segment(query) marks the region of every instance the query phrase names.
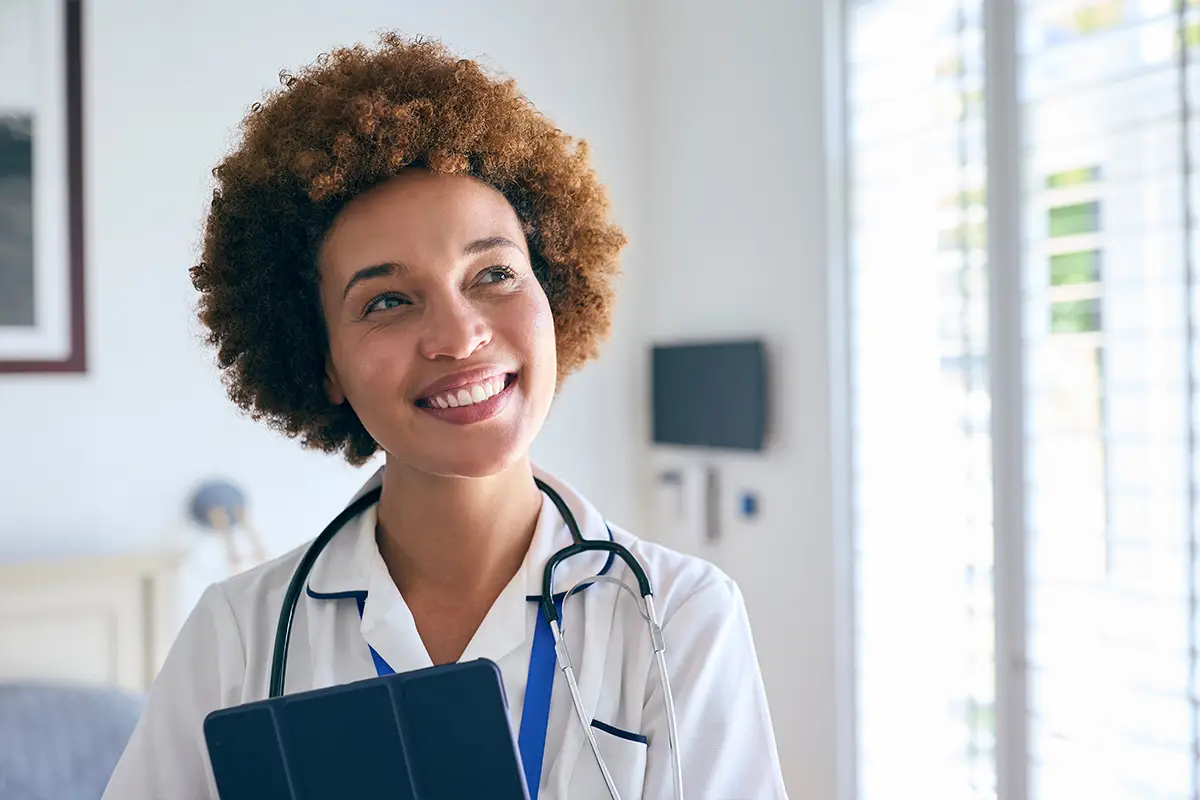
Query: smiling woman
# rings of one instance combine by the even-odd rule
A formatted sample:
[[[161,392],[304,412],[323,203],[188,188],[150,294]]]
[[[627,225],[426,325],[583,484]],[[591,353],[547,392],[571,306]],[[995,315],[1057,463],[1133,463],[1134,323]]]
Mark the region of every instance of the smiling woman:
[[[549,299],[536,277],[520,220],[503,194],[474,177],[410,168],[350,201],[337,217],[318,251],[321,308],[329,341],[324,387],[332,405],[348,404],[372,439],[396,460],[423,473],[480,477],[497,473],[525,454],[548,411],[557,381],[555,327]],[[592,320],[606,326],[606,317]]]
[[[701,796],[784,798],[774,737],[744,604],[736,584],[712,565],[637,538],[609,522],[572,488],[533,466],[528,454],[564,378],[595,355],[608,330],[622,234],[609,220],[604,190],[587,164],[587,152],[529,105],[510,81],[493,78],[434,43],[385,36],[379,48],[338,49],[294,77],[248,115],[241,145],[219,165],[201,261],[191,272],[233,401],[291,436],[359,465],[381,450],[385,464],[313,543],[209,589],[178,637],[107,793],[111,798],[217,797],[217,786],[202,731],[207,714],[264,698],[463,661],[489,659],[501,674],[530,797],[681,798],[685,781]],[[343,764],[347,795],[361,780],[358,753]],[[640,587],[632,603],[612,586],[590,584],[615,580]],[[403,753],[385,763],[386,780],[402,780]],[[336,750],[346,738],[339,730],[325,743]]]
[[[608,219],[608,197],[589,166],[587,145],[566,136],[524,99],[512,81],[488,76],[476,62],[458,59],[437,43],[386,35],[375,51],[360,47],[336,50],[296,75],[283,74],[284,89],[254,107],[244,123],[244,143],[214,170],[217,181],[200,264],[191,273],[201,297],[201,316],[209,329],[234,402],[310,447],[341,452],[353,463],[362,463],[379,449],[354,403],[330,405],[324,387],[326,357],[322,314],[328,280],[316,294],[319,253],[336,239],[334,221],[351,225],[369,209],[376,218],[398,194],[381,185],[407,168],[474,179],[455,185],[458,198],[475,186],[479,210],[502,228],[480,230],[480,247],[495,250],[494,236],[518,242],[526,270],[542,285],[554,317],[559,380],[596,355],[610,327],[613,286],[625,237]],[[387,254],[351,264],[350,273],[365,270],[354,283],[398,271]],[[352,289],[347,273],[336,291]],[[346,208],[356,198],[365,209]]]

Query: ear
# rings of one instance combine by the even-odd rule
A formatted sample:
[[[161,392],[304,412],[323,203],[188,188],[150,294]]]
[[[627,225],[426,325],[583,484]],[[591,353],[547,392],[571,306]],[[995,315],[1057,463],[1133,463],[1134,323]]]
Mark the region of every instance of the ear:
[[[330,402],[336,406],[342,405],[346,400],[345,394],[342,388],[335,368],[331,359],[327,359],[324,387],[326,395]]]

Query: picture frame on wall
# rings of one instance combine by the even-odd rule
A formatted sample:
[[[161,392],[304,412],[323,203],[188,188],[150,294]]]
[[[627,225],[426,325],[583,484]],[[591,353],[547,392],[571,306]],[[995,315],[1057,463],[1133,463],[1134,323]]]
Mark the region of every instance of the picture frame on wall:
[[[84,268],[82,0],[0,0],[0,261],[0,373],[81,373],[86,371]]]

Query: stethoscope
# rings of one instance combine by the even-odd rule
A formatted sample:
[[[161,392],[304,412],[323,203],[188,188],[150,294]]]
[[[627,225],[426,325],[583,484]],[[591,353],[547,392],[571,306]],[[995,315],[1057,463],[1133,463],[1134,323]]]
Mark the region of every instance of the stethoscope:
[[[537,487],[550,498],[570,531],[573,543],[556,552],[548,559],[543,572],[540,606],[552,632],[557,665],[564,675],[571,695],[576,717],[586,737],[612,800],[621,799],[587,717],[570,655],[563,634],[560,616],[552,591],[554,569],[571,556],[593,551],[604,552],[623,559],[638,583],[640,598],[626,582],[605,574],[586,577],[566,591],[561,602],[591,583],[610,582],[627,592],[638,605],[641,615],[648,625],[657,664],[666,713],[673,772],[674,794],[676,800],[682,800],[682,764],[678,744],[675,708],[665,661],[665,639],[655,608],[650,580],[636,558],[623,546],[612,540],[605,541],[584,539],[574,515],[558,492],[536,477]],[[379,500],[383,488],[377,487],[356,499],[331,521],[305,552],[292,577],[283,600],[274,643],[268,697],[282,697],[291,629],[299,599],[316,560],[325,547],[345,525]]]

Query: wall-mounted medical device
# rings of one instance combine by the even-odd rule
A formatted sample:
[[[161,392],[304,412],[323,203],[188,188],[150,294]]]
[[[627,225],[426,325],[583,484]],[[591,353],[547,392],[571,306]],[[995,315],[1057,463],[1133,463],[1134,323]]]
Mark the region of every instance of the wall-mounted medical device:
[[[654,346],[652,356],[652,434],[654,443],[728,450],[761,451],[764,447],[767,425],[767,367],[764,343],[760,339]]]

